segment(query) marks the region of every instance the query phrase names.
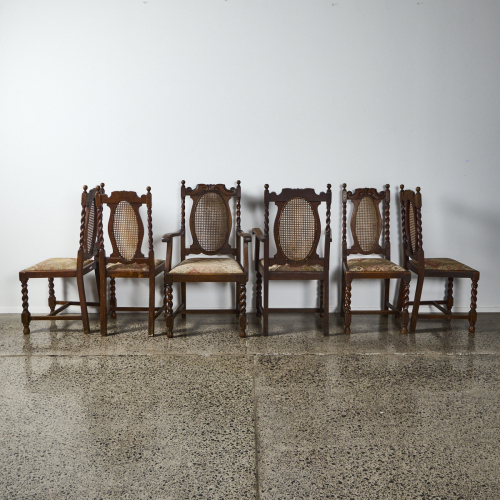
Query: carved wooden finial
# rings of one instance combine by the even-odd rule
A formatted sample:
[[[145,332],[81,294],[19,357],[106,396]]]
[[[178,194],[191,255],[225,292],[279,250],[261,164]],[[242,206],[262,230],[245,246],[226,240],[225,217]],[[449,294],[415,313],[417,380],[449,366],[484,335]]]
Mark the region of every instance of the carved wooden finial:
[[[86,192],[88,188],[88,186],[86,185],[84,185],[83,188],[84,191]]]
[[[417,193],[419,193],[421,188],[419,187],[416,188]]]
[[[401,191],[405,190],[404,189],[404,184],[401,184],[400,187]]]
[[[240,185],[241,183],[241,181],[239,180],[237,180],[237,185]]]
[[[342,183],[344,184],[342,186],[345,191],[346,188],[346,183]]]
[[[269,189],[269,185],[267,184],[265,184],[264,187],[267,191]]]
[[[146,188],[148,193],[150,193],[151,189],[151,187],[149,186]]]
[[[101,183],[100,185],[102,189],[105,187],[105,183]]]
[[[331,185],[329,182],[327,185],[327,189],[330,190],[331,189]]]
[[[385,186],[386,189],[389,189],[390,187],[389,183],[388,185],[387,183]]]
[[[184,187],[185,184],[185,180],[182,180],[181,183]]]

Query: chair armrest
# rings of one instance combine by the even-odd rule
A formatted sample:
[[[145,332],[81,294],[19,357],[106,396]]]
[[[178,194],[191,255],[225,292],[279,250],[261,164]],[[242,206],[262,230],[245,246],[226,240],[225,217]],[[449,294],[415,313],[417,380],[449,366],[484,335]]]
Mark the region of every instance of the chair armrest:
[[[184,235],[184,230],[180,229],[182,230],[176,231],[178,232],[164,234],[162,238],[162,242],[169,242],[173,237],[180,236]]]
[[[266,237],[262,232],[260,228],[253,228],[252,232],[256,235],[257,239],[262,242],[264,242],[266,238]]]
[[[244,239],[244,242],[251,242],[252,240],[251,234],[250,233],[246,233],[241,230],[238,230],[236,234]]]

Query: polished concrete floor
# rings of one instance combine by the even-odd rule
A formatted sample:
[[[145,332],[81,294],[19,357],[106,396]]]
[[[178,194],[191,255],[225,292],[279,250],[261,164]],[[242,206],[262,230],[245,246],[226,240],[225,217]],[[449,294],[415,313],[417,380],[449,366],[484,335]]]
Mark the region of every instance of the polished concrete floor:
[[[84,335],[78,322],[32,322],[32,334],[24,337],[19,315],[0,315],[0,498],[64,499],[68,498],[179,499],[496,499],[500,497],[500,314],[480,314],[475,336],[469,336],[466,321],[421,321],[416,334],[401,335],[393,317],[354,316],[351,336],[344,336],[339,318],[332,314],[330,336],[324,337],[314,315],[271,315],[269,338],[261,337],[257,318],[250,314],[248,338],[239,339],[236,317],[208,315],[176,319],[174,339],[165,338],[163,322],[157,322],[157,337],[148,338],[146,316],[123,314],[110,322],[108,338],[99,337],[97,318],[92,319],[92,334]]]

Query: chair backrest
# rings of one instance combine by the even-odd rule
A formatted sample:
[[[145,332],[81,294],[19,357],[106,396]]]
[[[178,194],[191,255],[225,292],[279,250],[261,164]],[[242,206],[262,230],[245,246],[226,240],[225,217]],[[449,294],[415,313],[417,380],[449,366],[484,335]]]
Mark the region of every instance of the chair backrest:
[[[143,262],[146,258],[141,250],[144,236],[144,226],[138,209],[143,205],[147,205],[149,255],[153,255],[152,206],[151,188],[147,186],[147,195],[138,196],[134,191],[116,191],[108,195],[98,192],[96,197],[98,212],[98,234],[99,248],[104,250],[103,225],[103,208],[106,204],[110,209],[110,216],[108,226],[108,234],[112,245],[113,251],[107,260],[113,262]]]
[[[98,191],[104,193],[104,184],[99,185],[87,192],[87,186],[83,185],[83,191],[81,199],[81,204],[82,208],[81,213],[80,240],[79,248],[83,255],[83,259],[86,260],[94,258],[98,252],[97,243],[97,218],[96,195]]]
[[[327,192],[316,193],[314,189],[309,188],[301,189],[284,188],[279,195],[275,192],[269,192],[269,185],[266,183],[264,195],[265,217],[264,234],[269,236],[269,203],[273,201],[278,209],[274,223],[274,236],[277,252],[270,260],[270,264],[289,264],[293,266],[299,266],[306,263],[315,264],[324,264],[327,256],[320,258],[317,253],[317,249],[321,234],[321,226],[318,208],[322,202],[326,203],[326,237],[330,240],[331,185],[327,184]]]
[[[400,197],[402,224],[402,230],[403,248],[405,260],[409,258],[415,260],[424,259],[422,243],[422,232],[421,209],[422,204],[420,191],[420,187],[416,187],[416,192],[411,190],[404,190],[404,185],[400,185]]]
[[[390,194],[389,185],[385,185],[385,190],[379,192],[373,188],[365,188],[357,189],[353,192],[346,190],[346,184],[343,184],[342,197],[343,215],[342,234],[342,254],[344,262],[350,254],[382,254],[386,259],[390,259]],[[352,247],[348,248],[347,243],[347,200],[352,201],[353,207],[350,224],[350,228],[353,241]],[[384,220],[382,219],[381,201],[384,201]],[[384,239],[380,237],[384,228]]]
[[[185,235],[181,235],[181,257],[183,261],[188,254],[198,254],[213,255],[220,254],[237,255],[239,239],[236,239],[237,243],[234,248],[230,243],[230,239],[232,227],[232,215],[230,205],[230,199],[236,199],[236,229],[240,230],[240,208],[241,192],[240,181],[237,181],[237,186],[229,189],[223,184],[198,184],[195,188],[185,187],[185,181],[182,181],[181,190],[181,229],[185,231],[185,199],[186,195],[190,196],[193,202],[189,220],[191,233],[193,242],[190,247],[186,249]]]

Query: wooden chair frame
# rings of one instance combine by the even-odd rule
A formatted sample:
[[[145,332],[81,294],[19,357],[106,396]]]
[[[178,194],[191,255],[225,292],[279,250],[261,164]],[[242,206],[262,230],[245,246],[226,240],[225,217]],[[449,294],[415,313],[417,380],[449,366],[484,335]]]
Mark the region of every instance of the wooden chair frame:
[[[467,269],[443,270],[426,268],[426,260],[422,244],[422,225],[421,214],[422,200],[419,186],[415,191],[405,190],[404,185],[400,185],[400,192],[404,263],[404,267],[417,275],[417,284],[414,299],[408,303],[413,306],[410,324],[410,333],[415,331],[418,318],[427,319],[435,319],[444,318],[448,320],[455,319],[467,319],[469,323],[469,333],[474,334],[477,317],[476,307],[477,303],[477,290],[480,273],[476,270],[457,262]],[[468,278],[472,280],[471,291],[471,302],[469,314],[452,313],[453,302],[453,284],[454,278]],[[424,279],[429,277],[447,278],[446,293],[446,300],[436,300],[422,301],[421,297]],[[420,313],[418,308],[422,305],[429,305],[438,309],[440,313]]]
[[[101,335],[107,336],[107,316],[109,312],[112,318],[116,318],[116,311],[148,311],[148,336],[154,336],[154,320],[165,310],[165,304],[160,307],[155,307],[155,277],[164,271],[164,260],[155,260],[154,256],[152,222],[152,201],[151,188],[147,186],[147,195],[138,196],[134,191],[122,191],[112,192],[110,196],[98,193],[96,197],[98,212],[98,234],[100,277],[100,309]],[[117,307],[115,278],[145,278],[149,280],[149,307]],[[104,245],[103,222],[103,209],[105,205],[109,206],[110,212],[108,231],[113,250],[110,256],[106,257]],[[149,250],[147,258],[142,252],[141,248],[144,236],[144,226],[139,211],[142,204],[147,206],[147,225]],[[110,292],[109,311],[106,303],[107,285],[108,276],[110,280]],[[121,223],[125,227],[123,232],[118,230]],[[124,209],[128,211],[126,216],[122,215]],[[115,221],[118,228],[115,233]]]
[[[254,228],[253,233],[256,237],[255,244],[256,298],[257,317],[263,316],[263,335],[268,335],[268,313],[287,313],[291,312],[314,313],[319,313],[323,320],[323,332],[326,336],[329,332],[329,262],[331,235],[330,225],[331,207],[331,185],[327,184],[327,191],[318,194],[312,189],[295,189],[285,188],[278,194],[274,192],[269,192],[269,185],[265,183],[264,200],[264,232],[259,228]],[[271,280],[317,280],[320,286],[319,307],[315,308],[269,308],[269,284]],[[297,260],[290,258],[290,250],[283,248],[280,234],[281,220],[290,201],[298,199],[304,200],[309,208],[304,208],[310,221],[313,216],[312,240],[304,247],[304,251],[297,253]],[[275,203],[278,210],[274,224],[274,238],[277,248],[277,252],[274,257],[270,257],[269,242],[269,202]],[[321,234],[321,227],[318,208],[321,203],[326,203],[326,219],[324,257],[319,257],[317,250]],[[322,266],[324,270],[270,270],[271,266],[284,266],[302,268],[306,266]],[[260,246],[261,242],[264,248],[263,263],[260,257]]]
[[[86,302],[83,276],[95,270],[97,285],[99,281],[99,269],[97,259],[97,247],[96,243],[97,225],[96,195],[99,190],[104,191],[104,183],[87,192],[87,185],[83,186],[83,192],[81,198],[80,242],[76,260],[76,270],[33,270],[25,269],[18,274],[22,287],[22,304],[23,310],[21,316],[24,334],[30,334],[30,321],[51,320],[82,320],[84,333],[90,333],[88,313],[87,306],[100,306],[99,302]],[[48,303],[51,312],[47,315],[33,315],[29,312],[28,291],[28,282],[29,278],[48,278],[49,297]],[[79,301],[57,301],[54,290],[54,278],[76,278],[79,296]],[[59,316],[57,315],[69,307],[70,306],[81,306],[81,314],[67,314]]]
[[[347,190],[344,182],[342,193],[342,285],[340,311],[344,319],[346,335],[350,333],[352,315],[357,314],[395,314],[401,317],[401,333],[406,334],[408,322],[409,288],[412,273],[406,270],[371,270],[349,271],[348,256],[356,254],[367,255],[381,255],[382,260],[390,261],[390,187],[387,183],[384,191],[379,192],[373,188],[357,189],[353,192]],[[352,283],[353,279],[381,279],[385,280],[382,306],[380,310],[351,310],[351,295]],[[369,236],[363,244],[360,241],[360,232],[366,230],[366,223],[363,228],[363,215],[359,210],[361,203],[366,199],[371,200],[377,219],[375,232],[371,228]],[[401,284],[397,307],[389,302],[390,284],[390,279],[399,279]],[[347,200],[352,202],[354,206],[351,218],[350,228],[353,239],[353,244],[349,249],[347,243]],[[380,204],[384,202],[384,217],[382,218]],[[360,227],[357,226],[359,216],[361,218]],[[382,230],[384,234],[382,239]]]
[[[235,314],[239,317],[240,337],[245,337],[247,324],[246,309],[246,284],[248,280],[248,244],[251,240],[251,235],[242,231],[241,226],[241,188],[239,179],[236,187],[228,188],[222,184],[199,184],[194,188],[186,187],[184,179],[181,184],[181,228],[178,232],[165,234],[161,241],[166,242],[165,291],[166,303],[165,316],[167,332],[167,337],[173,337],[174,318],[180,313],[184,319],[186,314]],[[203,275],[189,274],[177,274],[169,273],[172,269],[173,237],[180,237],[181,253],[181,262],[185,261],[187,256],[193,254],[234,256],[241,269],[242,273],[234,273]],[[197,206],[203,196],[210,193],[219,196],[222,201],[227,217],[227,230],[224,240],[210,247],[209,251],[200,241],[201,236],[197,232],[195,217]],[[193,282],[236,282],[236,309],[187,309],[186,292],[186,284]],[[194,201],[190,216],[190,228],[193,241],[190,247],[186,249],[185,204],[186,194]],[[236,199],[236,243],[233,247],[230,242],[232,222],[230,203],[232,199]],[[173,311],[173,283],[181,283],[181,303]],[[243,249],[243,264],[240,258]]]

